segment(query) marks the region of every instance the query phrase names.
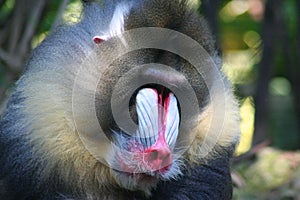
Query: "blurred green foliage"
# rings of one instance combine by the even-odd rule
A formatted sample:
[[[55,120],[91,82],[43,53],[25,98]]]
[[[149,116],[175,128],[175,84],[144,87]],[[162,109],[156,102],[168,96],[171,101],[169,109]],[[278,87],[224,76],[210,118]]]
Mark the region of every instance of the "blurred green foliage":
[[[300,189],[296,183],[300,180],[300,152],[287,152],[278,150],[271,148],[266,148],[258,154],[257,158],[254,162],[247,161],[239,164],[234,167],[235,173],[238,174],[243,183],[243,187],[234,189],[233,199],[240,200],[269,200],[298,199],[300,196]]]
[[[220,28],[219,35],[221,45],[224,57],[224,70],[235,85],[237,89],[237,94],[243,103],[246,98],[254,96],[257,83],[258,70],[262,55],[262,28],[264,21],[263,17],[264,11],[265,1],[257,0],[247,0],[243,1],[237,0],[223,1],[219,14],[219,24]],[[286,149],[295,149],[300,148],[300,130],[296,120],[296,116],[295,105],[293,92],[291,90],[291,81],[287,76],[287,62],[283,56],[284,50],[280,47],[276,47],[275,51],[276,53],[274,69],[274,73],[269,84],[269,93],[270,97],[268,105],[270,106],[269,129],[269,135],[273,142],[274,146]],[[296,21],[299,13],[296,4],[296,0],[290,0],[283,3],[283,12],[290,43],[292,44],[296,42],[297,29],[300,23]],[[249,134],[249,128],[246,130],[241,129],[242,134]],[[295,49],[290,56],[294,59],[296,56]],[[291,44],[290,48],[294,48]],[[249,115],[249,120],[252,118]],[[252,102],[252,106],[255,107]]]
[[[15,0],[7,0],[7,2],[6,0],[0,10],[0,23],[2,24],[5,19],[9,16],[14,6],[15,2]]]

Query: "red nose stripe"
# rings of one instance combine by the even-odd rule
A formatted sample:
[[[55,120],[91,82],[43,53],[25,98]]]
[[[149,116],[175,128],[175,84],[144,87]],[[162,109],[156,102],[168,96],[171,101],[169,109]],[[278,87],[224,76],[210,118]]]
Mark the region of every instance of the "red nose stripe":
[[[165,130],[166,132],[166,121],[168,109],[169,102],[170,98],[169,99],[169,94],[167,94],[166,98],[161,90],[159,93],[155,90],[157,94],[158,98],[157,97],[158,103],[157,101],[158,117],[158,136],[157,140],[155,144],[149,148],[145,150],[146,155],[145,157],[147,162],[151,165],[152,169],[156,171],[168,166],[172,163],[172,155],[169,146],[166,141]]]

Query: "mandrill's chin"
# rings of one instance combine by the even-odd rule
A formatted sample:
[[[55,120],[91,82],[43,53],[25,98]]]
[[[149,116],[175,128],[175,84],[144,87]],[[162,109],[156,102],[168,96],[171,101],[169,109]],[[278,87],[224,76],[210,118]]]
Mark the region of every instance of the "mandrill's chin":
[[[165,181],[170,180],[176,180],[182,176],[182,174],[181,169],[183,164],[184,163],[179,160],[175,160],[169,167],[168,165],[168,170],[163,172],[162,173],[158,171],[154,172],[149,171],[146,173],[132,173],[111,169],[111,172],[115,180],[121,188],[123,188],[134,191],[135,190],[141,191],[146,195],[144,196],[148,196],[151,194],[151,190],[154,189],[161,180]]]
[[[139,191],[143,192],[146,197],[147,195],[147,197],[151,195],[151,190],[155,188],[160,180],[158,177],[149,175],[143,174],[138,173],[134,174],[124,172],[116,171],[112,169],[112,174],[118,185],[122,188],[133,191]]]

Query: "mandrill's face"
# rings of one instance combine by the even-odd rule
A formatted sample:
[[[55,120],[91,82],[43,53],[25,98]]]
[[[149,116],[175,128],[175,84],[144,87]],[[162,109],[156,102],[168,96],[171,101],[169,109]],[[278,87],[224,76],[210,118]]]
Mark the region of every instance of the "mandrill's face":
[[[124,188],[148,190],[155,186],[159,180],[166,180],[178,178],[181,174],[181,167],[183,163],[181,156],[191,140],[188,134],[184,135],[186,123],[180,123],[188,118],[192,121],[193,112],[186,114],[183,110],[184,117],[181,117],[182,111],[179,101],[188,90],[184,87],[188,84],[185,76],[173,69],[169,69],[160,64],[143,64],[140,66],[132,63],[137,58],[131,53],[131,64],[126,63],[126,59],[113,64],[106,73],[111,75],[120,70],[113,69],[119,66],[127,66],[129,73],[120,74],[113,77],[122,77],[113,84],[100,81],[97,88],[96,105],[98,105],[97,112],[98,120],[106,135],[111,141],[107,156],[105,158],[107,164],[111,167],[111,171],[117,182]],[[111,91],[110,99],[103,99],[102,91]],[[193,105],[191,97],[189,105]],[[128,88],[128,85],[133,87]]]

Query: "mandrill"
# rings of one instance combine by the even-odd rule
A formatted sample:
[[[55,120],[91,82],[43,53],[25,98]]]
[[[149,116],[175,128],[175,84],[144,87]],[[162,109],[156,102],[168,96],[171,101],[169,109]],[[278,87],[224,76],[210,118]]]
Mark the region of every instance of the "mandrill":
[[[11,95],[0,124],[0,163],[1,199],[13,200],[58,199],[91,200],[113,199],[117,200],[138,199],[176,199],[180,200],[193,199],[225,200],[232,198],[232,188],[230,172],[230,158],[239,139],[239,127],[238,106],[233,94],[230,83],[221,71],[221,61],[216,50],[213,38],[204,19],[197,15],[185,0],[112,0],[108,1],[92,0],[84,0],[83,5],[83,12],[78,22],[74,25],[59,26],[33,51],[27,62],[24,72]]]

